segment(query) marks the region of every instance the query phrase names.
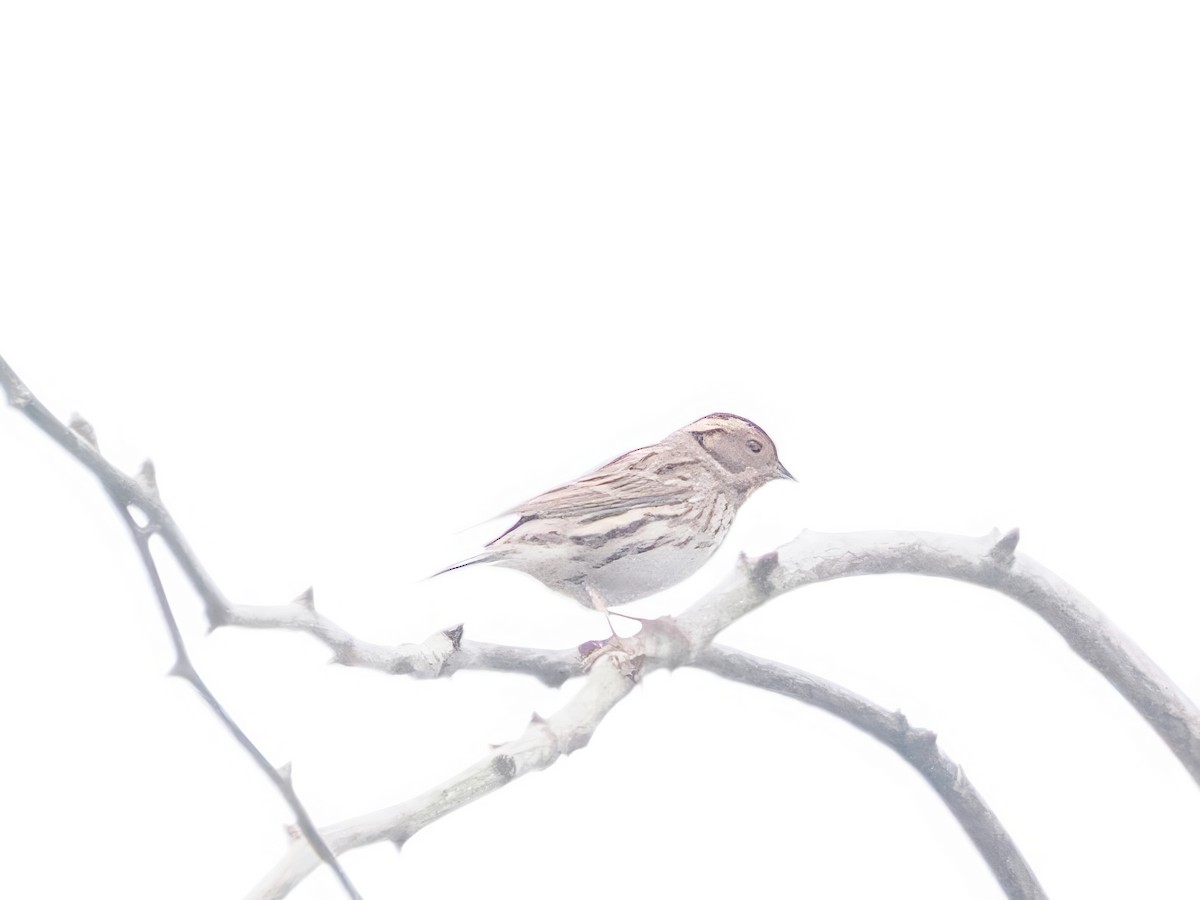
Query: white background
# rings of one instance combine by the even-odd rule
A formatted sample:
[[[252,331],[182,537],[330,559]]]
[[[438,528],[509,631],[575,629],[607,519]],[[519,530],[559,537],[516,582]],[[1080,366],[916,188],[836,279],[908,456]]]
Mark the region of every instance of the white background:
[[[1198,13],[1189,3],[481,4],[48,3],[7,5],[0,17],[0,351],[56,414],[89,417],[109,458],[128,471],[152,455],[166,502],[218,583],[237,602],[284,602],[312,583],[324,612],[370,641],[407,642],[461,621],[472,638],[561,648],[604,635],[602,619],[515,572],[482,569],[422,580],[499,532],[494,513],[714,410],[738,412],[768,429],[799,484],[772,483],[748,503],[719,557],[686,584],[629,608],[635,615],[677,611],[727,572],[739,550],[765,551],[800,531],[900,528],[975,534],[1020,525],[1023,549],[1089,595],[1193,697],[1200,697],[1196,333],[1200,183]],[[828,715],[691,671],[656,674],[615,710],[587,749],[427,828],[399,853],[380,845],[343,858],[365,896],[781,894],[820,897],[998,897],[992,878],[934,793],[892,753]],[[185,683],[164,677],[170,650],[132,546],[94,479],[14,412],[0,415],[0,544],[3,893],[22,896],[237,897],[283,852],[287,809]],[[724,641],[830,677],[933,730],[997,811],[1054,898],[1196,897],[1200,793],[1149,727],[1039,619],[1006,598],[950,582],[886,576],[824,585],[776,600],[725,635]],[[205,631],[199,604],[167,563],[175,606],[201,672],[274,762],[293,761],[298,789],[321,824],[398,802],[443,780],[569,698],[528,678],[472,672],[430,683],[325,665],[329,652],[302,634]],[[319,872],[294,896],[339,897],[330,875]]]

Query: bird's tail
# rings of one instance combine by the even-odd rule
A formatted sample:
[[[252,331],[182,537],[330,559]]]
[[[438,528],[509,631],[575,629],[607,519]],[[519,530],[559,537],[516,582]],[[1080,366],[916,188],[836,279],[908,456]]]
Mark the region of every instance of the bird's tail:
[[[494,559],[495,555],[491,553],[482,553],[478,555],[456,563],[434,573],[428,577],[433,578],[451,571],[467,567],[478,564],[490,562]]]

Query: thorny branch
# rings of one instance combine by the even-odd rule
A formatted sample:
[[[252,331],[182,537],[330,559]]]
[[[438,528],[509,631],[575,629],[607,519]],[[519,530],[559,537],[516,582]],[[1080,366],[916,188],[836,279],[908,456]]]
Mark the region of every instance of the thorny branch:
[[[713,644],[700,653],[692,665],[723,677],[781,694],[828,711],[889,746],[916,770],[937,792],[985,859],[1008,897],[1043,898],[1044,891],[1008,833],[960,768],[937,745],[934,732],[911,726],[901,713],[888,711],[839,685],[807,672],[737,650]]]
[[[771,598],[806,585],[854,575],[900,573],[947,577],[995,589],[1026,605],[1059,631],[1071,646],[1113,684],[1151,724],[1194,777],[1200,776],[1200,715],[1195,706],[1144,653],[1083,596],[1034,561],[1016,554],[1017,531],[974,538],[930,533],[883,532],[833,535],[808,532],[758,559],[747,559],[721,583],[678,617],[656,620],[623,644],[623,654],[601,658],[629,673],[626,682],[659,668],[689,664],[747,680],[823,707],[890,745],[921,772],[952,809],[1010,897],[1043,897],[1042,889],[1006,832],[957,767],[936,748],[933,736],[843,690],[824,690],[798,672],[768,661],[753,661],[709,645],[718,633]],[[379,840],[403,840],[419,828],[463,804],[461,786],[471,785],[471,799],[511,780],[487,775],[493,755],[436,788],[406,803],[331,826],[326,833],[337,851]],[[512,756],[514,746],[538,746],[538,765],[519,767],[511,777],[549,765],[558,755],[582,745],[625,691],[607,663],[590,672],[584,687],[556,716],[577,724],[576,741],[563,742],[554,728],[531,728],[521,739],[496,751],[499,756]],[[512,671],[511,656],[494,654],[492,645],[468,644],[458,630],[392,649],[395,669],[417,675],[444,674],[462,667]],[[307,849],[296,845],[247,897],[280,898],[316,864]],[[553,683],[572,670],[567,652],[532,651],[544,660],[543,680]],[[305,624],[291,611],[278,626],[307,629],[325,640],[321,630]]]
[[[977,845],[1010,897],[1042,897],[1040,886],[1006,833],[954,764],[940,753],[930,732],[910,728],[905,721],[844,690],[784,666],[709,645],[724,628],[769,599],[808,584],[855,575],[900,572],[954,578],[1001,591],[1037,612],[1134,705],[1200,782],[1200,713],[1164,673],[1080,594],[1037,563],[1015,552],[1019,536],[1015,530],[974,538],[927,533],[886,532],[834,535],[805,532],[778,550],[744,564],[678,618],[655,620],[616,651],[601,657],[574,698],[548,720],[536,716],[524,735],[445,783],[403,804],[324,828],[325,842],[302,827],[315,851],[341,874],[331,854],[380,840],[402,842],[426,824],[521,775],[548,766],[560,756],[586,744],[595,728],[638,678],[658,668],[690,664],[793,696],[834,712],[896,749],[933,784]],[[68,428],[48,413],[0,358],[0,378],[12,403],[96,474],[127,517],[129,505],[143,511],[149,523],[142,529],[128,518],[141,550],[150,533],[160,533],[204,601],[211,628],[229,625],[306,630],[332,648],[337,662],[422,677],[439,677],[464,668],[525,672],[554,686],[581,672],[579,652],[508,647],[465,640],[461,626],[437,633],[421,643],[387,646],[362,642],[316,610],[311,591],[283,606],[233,605],[226,600],[198,562],[159,499],[149,467],[135,480],[114,469],[97,451],[88,426],[80,420]],[[297,841],[249,897],[281,897],[318,864],[309,845]],[[244,736],[234,729],[245,746],[270,768]],[[223,715],[214,698],[205,698]]]
[[[356,900],[362,900],[337,858],[329,849],[294,790],[289,765],[277,768],[271,764],[215,697],[192,664],[169,602],[149,545],[151,537],[156,533],[162,536],[206,602],[211,619],[215,604],[228,605],[186,545],[159,498],[153,465],[147,459],[136,479],[121,473],[100,454],[94,429],[79,416],[73,417],[69,426],[65,426],[42,405],[1,356],[0,379],[10,404],[21,411],[52,438],[96,474],[129,530],[150,580],[172,643],[176,657],[169,673],[187,680],[276,786],[295,815],[299,831],[305,836],[317,856],[332,868],[348,896]],[[130,511],[131,507],[140,510],[148,522],[140,526]]]
[[[984,858],[1007,896],[1016,900],[1044,900],[1045,892],[1008,833],[960,768],[941,751],[932,732],[911,727],[902,715],[890,712],[837,685],[801,671],[728,648],[712,645],[695,653],[694,648],[708,627],[695,606],[675,620],[651,620],[635,637],[622,639],[621,650],[600,657],[578,693],[548,720],[535,715],[525,733],[439,785],[403,803],[340,822],[322,830],[335,853],[386,840],[401,844],[426,825],[525,774],[546,768],[562,756],[585,745],[609,711],[650,671],[689,664],[733,680],[781,693],[826,710],[886,743],[915,768],[943,799]],[[247,900],[278,900],[288,894],[317,864],[309,848],[295,843],[247,896]],[[509,671],[506,658],[489,656],[488,645],[475,645],[472,667]],[[579,674],[578,651],[528,651],[549,658],[553,672],[570,665]],[[439,633],[426,643],[440,648]]]
[[[704,623],[695,645],[698,652],[734,621],[775,596],[809,585],[857,575],[900,573],[949,578],[997,590],[1033,610],[1061,635],[1073,649],[1115,687],[1156,731],[1196,781],[1200,784],[1200,708],[1127,636],[1079,592],[1036,561],[1015,552],[1020,533],[1014,529],[1002,535],[997,531],[980,537],[898,531],[831,534],[805,531],[779,549],[754,560],[745,560],[739,570],[685,613]],[[305,630],[331,646],[338,661],[421,677],[436,677],[464,669],[528,672],[552,686],[579,672],[569,651],[519,649],[467,641],[458,628],[434,635],[422,643],[381,646],[357,640],[314,609],[310,592],[289,606],[230,606],[222,613],[225,624]]]

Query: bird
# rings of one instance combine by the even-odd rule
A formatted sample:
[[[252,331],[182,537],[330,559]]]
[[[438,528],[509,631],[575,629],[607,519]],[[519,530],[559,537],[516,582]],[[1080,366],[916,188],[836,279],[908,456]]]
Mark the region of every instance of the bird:
[[[483,552],[441,570],[438,574],[485,563],[525,572],[553,590],[607,614],[607,608],[649,596],[683,581],[707,562],[725,538],[741,505],[756,489],[775,479],[796,480],[780,462],[773,442],[763,429],[743,416],[713,412],[669,434],[659,442],[627,452],[590,473],[518,504],[504,515],[518,515],[517,522],[485,546]]]

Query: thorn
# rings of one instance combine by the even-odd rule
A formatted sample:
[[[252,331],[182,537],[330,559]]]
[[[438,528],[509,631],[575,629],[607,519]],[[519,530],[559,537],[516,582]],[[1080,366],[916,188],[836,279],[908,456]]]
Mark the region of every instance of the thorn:
[[[178,677],[191,681],[191,667],[185,663],[182,659],[177,659],[168,670],[166,674],[169,677]]]
[[[284,826],[285,835],[290,842],[295,842],[301,839],[302,833],[296,825],[292,824],[288,824]]]
[[[750,574],[750,568],[749,559],[745,551],[739,551],[736,563],[737,569],[744,574]]]
[[[989,557],[998,564],[1009,565],[1014,561],[1015,551],[1020,538],[1019,528],[1013,528],[997,541],[989,551]]]
[[[545,724],[546,721],[538,712],[534,711],[532,715],[530,720],[530,724],[534,725],[538,725]]]
[[[327,661],[331,665],[336,665],[353,666],[355,662],[355,654],[352,645],[348,644],[338,643],[334,650],[334,655]]]
[[[291,784],[292,776],[292,762],[288,762],[276,768],[276,772],[283,781],[289,785]]]
[[[68,423],[68,428],[93,449],[98,451],[98,439],[94,428],[89,422],[77,413],[73,413]]]
[[[457,625],[447,629],[442,632],[451,642],[455,652],[459,651],[461,647],[461,642],[464,632],[464,624],[461,623]]]
[[[313,588],[310,586],[293,600],[292,603],[305,609],[311,612],[315,612],[315,601]]]
[[[778,551],[771,551],[755,560],[752,568],[748,568],[748,575],[760,592],[764,594],[769,593],[769,577],[779,565]]]
[[[150,494],[155,497],[158,497],[158,488],[156,478],[156,471],[152,461],[148,457],[143,463],[136,476],[137,482]]]
[[[937,735],[934,731],[924,728],[911,728],[908,733],[909,741],[911,744],[925,748],[933,748],[937,742]]]
[[[925,728],[908,728],[902,736],[897,748],[905,757],[910,759],[914,756],[925,758],[938,754],[937,742],[938,738],[936,732]]]

